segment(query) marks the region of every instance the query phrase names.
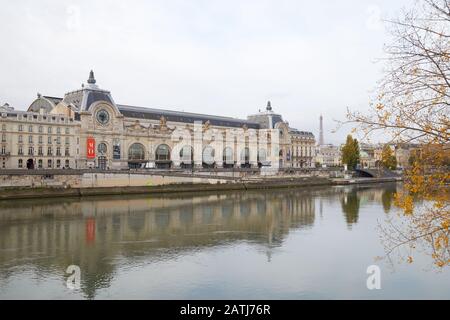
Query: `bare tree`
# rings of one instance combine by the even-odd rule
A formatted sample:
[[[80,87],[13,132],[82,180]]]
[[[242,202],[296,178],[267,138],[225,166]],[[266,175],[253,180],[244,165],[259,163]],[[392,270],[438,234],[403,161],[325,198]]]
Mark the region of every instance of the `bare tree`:
[[[393,142],[402,143],[415,142],[419,149],[410,169],[406,174],[405,192],[396,194],[396,204],[401,207],[411,223],[407,232],[400,232],[395,235],[391,232],[388,251],[407,244],[413,248],[418,241],[430,244],[431,254],[436,264],[441,267],[450,265],[449,232],[450,219],[449,202],[450,197],[449,192],[449,156],[450,72],[450,0],[423,0],[417,2],[412,9],[405,10],[398,19],[387,21],[392,38],[391,42],[385,47],[386,56],[383,60],[386,66],[385,75],[377,89],[377,96],[371,104],[369,112],[364,113],[348,111],[348,122],[356,124],[356,130],[361,130],[366,138],[379,131],[389,134]],[[425,200],[420,207],[416,205],[418,200]]]

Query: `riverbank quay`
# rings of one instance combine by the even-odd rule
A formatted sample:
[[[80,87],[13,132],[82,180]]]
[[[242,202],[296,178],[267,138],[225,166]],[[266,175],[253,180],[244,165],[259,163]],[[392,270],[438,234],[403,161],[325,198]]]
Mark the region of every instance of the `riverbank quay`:
[[[340,178],[330,179],[332,183],[332,185],[343,185],[362,184],[382,183],[385,182],[399,182],[403,181],[403,177],[387,177],[385,178],[382,177],[378,178]]]
[[[15,199],[65,197],[76,197],[104,195],[149,194],[183,192],[198,192],[236,190],[248,190],[286,188],[297,188],[315,186],[324,186],[391,182],[400,181],[402,178],[331,178],[326,174],[316,172],[312,173],[299,172],[270,175],[255,174],[253,170],[225,171],[202,171],[198,172],[180,171],[128,171],[72,170],[47,170],[37,171],[16,171],[0,172],[0,200]]]

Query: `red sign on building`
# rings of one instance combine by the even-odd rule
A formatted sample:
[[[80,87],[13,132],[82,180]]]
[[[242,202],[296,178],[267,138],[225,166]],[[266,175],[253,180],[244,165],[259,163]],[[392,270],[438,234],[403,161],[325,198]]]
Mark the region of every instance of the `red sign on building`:
[[[95,139],[92,137],[88,137],[87,140],[87,157],[88,159],[92,159],[95,158]]]

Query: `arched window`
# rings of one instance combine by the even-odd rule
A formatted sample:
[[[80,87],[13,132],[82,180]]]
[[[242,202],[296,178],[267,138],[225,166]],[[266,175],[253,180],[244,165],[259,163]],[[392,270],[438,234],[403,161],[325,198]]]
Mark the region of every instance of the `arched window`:
[[[107,145],[103,142],[99,144],[97,148],[99,155],[106,155],[107,151]]]
[[[187,145],[185,147],[184,145],[180,151],[180,158],[181,162],[192,162],[193,160],[193,148]]]
[[[230,147],[226,147],[223,151],[223,162],[227,164],[234,164],[233,153],[233,149]]]
[[[261,148],[258,151],[258,160],[259,162],[264,161],[266,161],[267,157],[267,153],[265,149]]]
[[[211,146],[206,146],[203,151],[202,160],[203,163],[208,164],[212,164],[216,161],[214,161],[215,151]]]
[[[129,148],[128,155],[128,159],[131,160],[144,160],[145,158],[145,150],[143,145],[139,143],[133,143]]]
[[[165,144],[162,144],[158,146],[155,153],[155,157],[156,161],[169,161],[170,159],[170,150],[169,146]]]
[[[247,148],[244,148],[241,152],[241,162],[244,163],[248,163],[249,161],[249,157],[250,151],[249,153],[249,148],[245,147]]]

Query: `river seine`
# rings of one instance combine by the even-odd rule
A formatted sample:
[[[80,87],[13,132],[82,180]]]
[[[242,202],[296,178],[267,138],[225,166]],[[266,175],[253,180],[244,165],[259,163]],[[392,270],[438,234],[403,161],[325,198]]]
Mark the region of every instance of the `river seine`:
[[[437,270],[425,249],[415,251],[413,264],[403,261],[399,253],[386,258],[382,230],[389,222],[390,217],[401,221],[392,202],[393,194],[400,185],[394,184],[292,189],[258,191],[184,194],[45,199],[0,201],[0,299],[358,299],[450,299],[450,270]],[[372,265],[379,267],[380,289],[369,290],[367,286],[368,267]]]

